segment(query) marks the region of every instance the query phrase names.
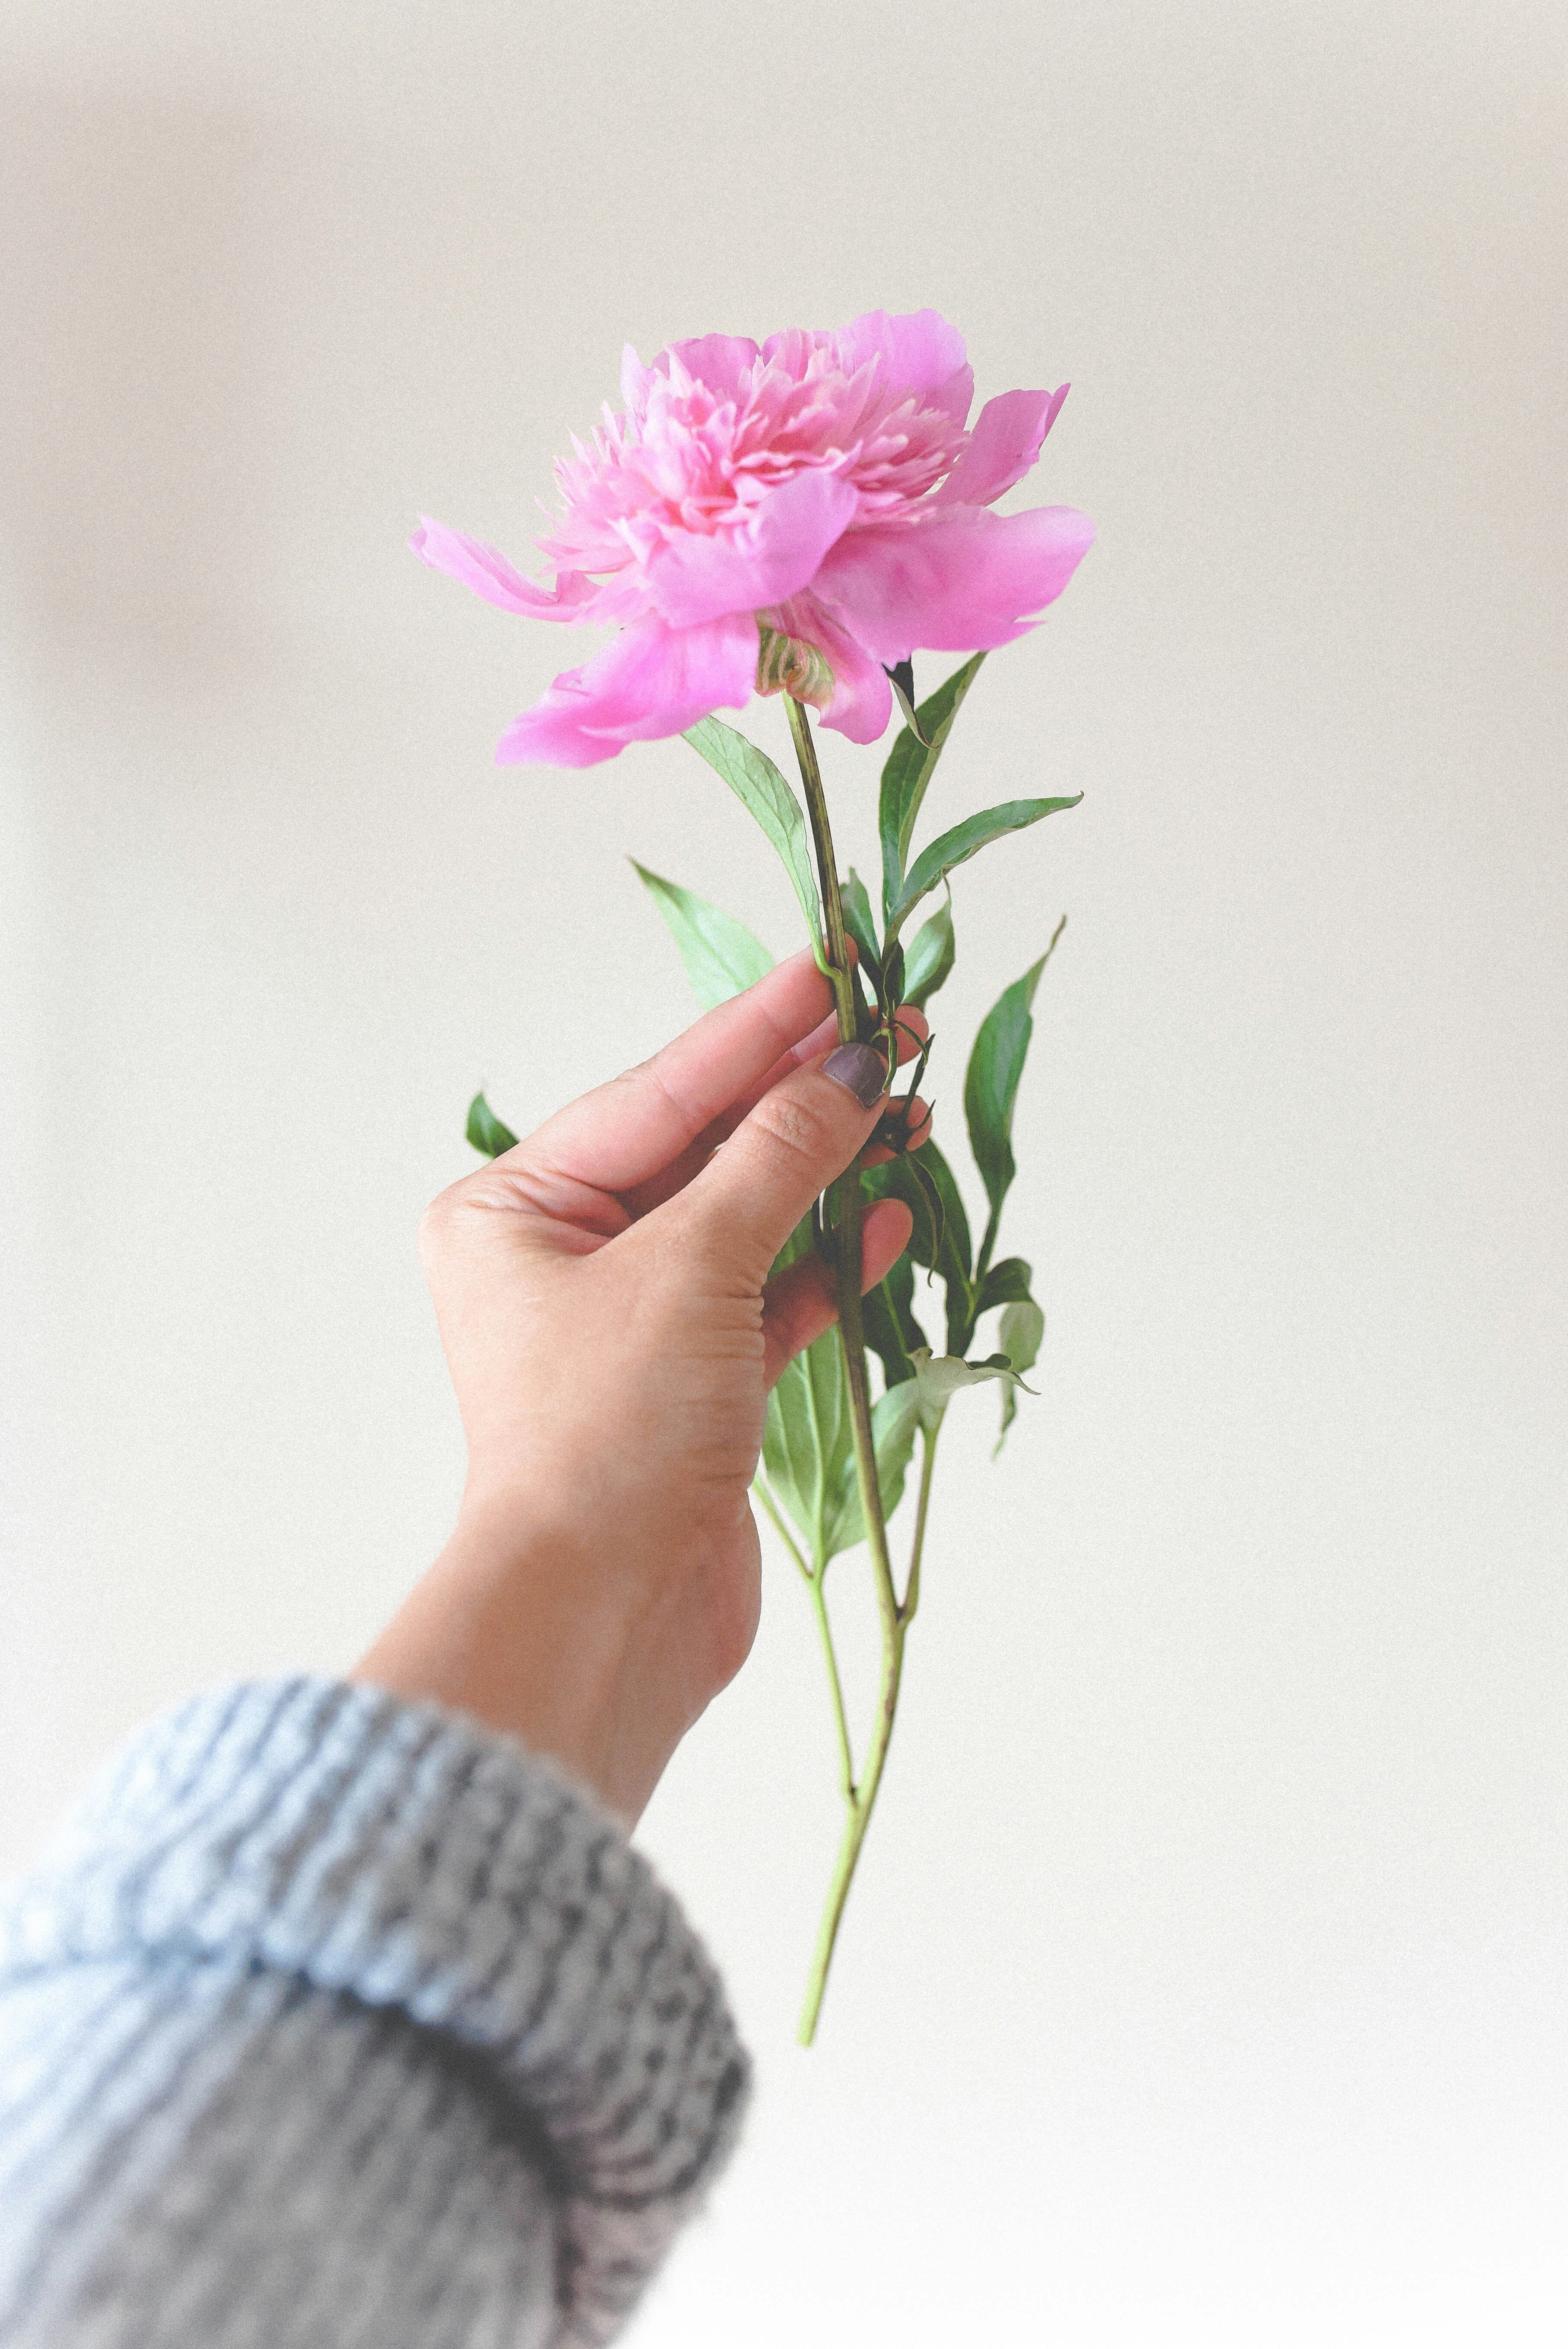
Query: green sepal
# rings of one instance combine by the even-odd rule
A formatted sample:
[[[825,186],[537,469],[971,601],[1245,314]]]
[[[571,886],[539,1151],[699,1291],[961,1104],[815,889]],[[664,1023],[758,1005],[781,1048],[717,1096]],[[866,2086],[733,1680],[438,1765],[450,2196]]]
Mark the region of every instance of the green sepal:
[[[662,877],[633,858],[629,860],[650,895],[675,941],[694,994],[703,1010],[710,1009],[748,988],[774,968],[773,957],[742,922],[685,887]]]
[[[684,737],[735,792],[779,854],[804,913],[819,966],[827,969],[820,907],[804,811],[785,776],[766,753],[716,717],[707,717],[686,730]]]
[[[928,1350],[921,1349],[913,1359],[911,1382],[915,1397],[913,1407],[920,1422],[930,1432],[935,1432],[954,1394],[962,1389],[1000,1380],[1009,1395],[1022,1382],[1013,1363],[1004,1352],[973,1361],[954,1355],[933,1358]]]
[[[485,1156],[492,1159],[516,1145],[518,1137],[492,1112],[482,1091],[476,1094],[469,1109],[466,1129],[466,1139],[472,1147]]]
[[[1052,813],[1080,804],[1083,794],[1005,802],[968,817],[930,844],[916,860],[887,911],[887,928],[892,933],[915,904],[954,870],[995,840],[1031,825]]]
[[[955,941],[950,900],[924,923],[911,940],[905,956],[900,1000],[923,1009],[931,998],[943,986],[955,965]]]
[[[998,1330],[999,1346],[1016,1372],[1024,1372],[1037,1361],[1045,1331],[1045,1316],[1038,1305],[1029,1299],[1011,1303],[1002,1315]],[[1000,1428],[992,1458],[1000,1454],[1016,1413],[1018,1381],[1004,1386]]]
[[[915,821],[957,711],[986,655],[979,652],[950,677],[915,710],[916,730],[902,730],[883,767],[879,802],[879,825],[882,855],[884,917],[889,916],[901,890]]]

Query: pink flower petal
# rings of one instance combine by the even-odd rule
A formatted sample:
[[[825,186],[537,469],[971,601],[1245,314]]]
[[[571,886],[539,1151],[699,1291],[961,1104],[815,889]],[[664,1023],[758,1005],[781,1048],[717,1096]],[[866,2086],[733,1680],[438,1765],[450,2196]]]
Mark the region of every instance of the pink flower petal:
[[[856,513],[860,501],[852,485],[830,472],[813,467],[764,494],[744,523],[707,536],[688,533],[669,540],[650,557],[646,574],[649,595],[657,613],[675,627],[686,627],[735,612],[753,612],[782,602],[810,581],[824,555]]]
[[[634,346],[629,341],[624,346],[621,373],[621,388],[624,405],[628,413],[640,419],[643,412],[643,388],[650,371],[645,368]]]
[[[538,702],[513,722],[497,747],[496,762],[583,767],[614,758],[627,742],[678,734],[717,708],[743,709],[754,688],[758,643],[756,621],[749,613],[716,619],[699,626],[676,630],[652,615],[633,622],[587,664],[557,678]]]
[[[408,543],[409,548],[431,567],[448,574],[500,608],[535,617],[573,621],[589,616],[584,608],[600,592],[594,582],[581,572],[562,571],[552,592],[521,576],[500,552],[424,516]]]
[[[739,391],[743,377],[748,375],[759,357],[758,346],[749,338],[713,335],[674,343],[652,363],[655,369],[673,354],[691,378],[712,389],[734,396]]]
[[[834,674],[835,692],[820,722],[860,744],[878,740],[886,730],[892,711],[892,691],[884,667],[833,618],[817,596],[808,590],[793,597],[772,616],[775,625],[792,637],[814,646],[826,658]]]
[[[984,406],[967,443],[946,479],[932,494],[933,505],[957,503],[985,507],[1023,478],[1037,461],[1042,445],[1070,388],[1065,384],[1054,392],[1017,390],[996,397]]]
[[[995,648],[1026,633],[1037,614],[1062,592],[1095,535],[1088,518],[1068,507],[1046,508],[1002,518],[979,506],[940,509],[928,523],[869,526],[846,534],[830,552],[812,585],[841,625],[882,662],[892,666],[919,649],[970,651]]]
[[[953,414],[961,426],[965,420],[973,394],[973,374],[967,364],[964,337],[934,309],[893,316],[882,311],[865,314],[834,335],[834,347],[847,374],[879,357],[884,361],[886,380]]]

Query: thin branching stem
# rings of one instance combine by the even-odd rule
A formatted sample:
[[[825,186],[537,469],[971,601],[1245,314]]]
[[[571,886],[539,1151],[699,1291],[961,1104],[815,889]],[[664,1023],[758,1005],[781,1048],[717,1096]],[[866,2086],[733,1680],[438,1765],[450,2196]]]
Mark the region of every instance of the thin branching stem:
[[[922,1470],[915,1523],[904,1597],[900,1611],[900,1619],[905,1630],[913,1619],[919,1603],[921,1569],[936,1448],[941,1423],[939,1419],[934,1426],[922,1429]]]
[[[773,1499],[770,1490],[760,1475],[754,1484],[753,1489],[804,1579],[810,1585],[814,1579],[812,1572]]]
[[[841,1746],[841,1788],[846,1802],[852,1806],[857,1797],[851,1742],[840,1673],[825,1599],[825,1559],[811,1578],[813,1602],[827,1664]]]

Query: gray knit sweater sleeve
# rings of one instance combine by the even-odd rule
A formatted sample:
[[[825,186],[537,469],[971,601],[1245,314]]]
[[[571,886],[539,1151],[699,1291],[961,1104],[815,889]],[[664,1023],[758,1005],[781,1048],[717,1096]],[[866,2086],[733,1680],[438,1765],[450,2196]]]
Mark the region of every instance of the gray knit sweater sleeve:
[[[0,2342],[10,2349],[572,2349],[610,2339],[731,2147],[746,2092],[746,2065],[713,1968],[676,1907],[608,1816],[552,1766],[466,1718],[363,1687],[298,1680],[243,1686],[196,1699],[140,1733],[104,1775],[39,1871],[13,1892],[0,1916]]]

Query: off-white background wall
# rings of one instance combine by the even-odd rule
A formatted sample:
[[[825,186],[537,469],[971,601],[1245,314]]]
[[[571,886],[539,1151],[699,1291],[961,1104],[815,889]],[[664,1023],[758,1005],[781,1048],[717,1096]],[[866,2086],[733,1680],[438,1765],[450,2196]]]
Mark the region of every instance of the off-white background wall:
[[[459,1443],[412,1250],[424,1200],[470,1162],[459,1137],[482,1078],[515,1123],[645,1052],[689,1016],[679,968],[620,854],[631,850],[792,942],[791,901],[738,810],[679,743],[582,775],[498,771],[500,727],[573,656],[560,635],[491,612],[404,552],[421,507],[523,554],[553,454],[614,395],[621,346],[935,303],[967,332],[981,389],[1074,380],[1033,495],[1087,508],[1099,545],[1048,623],[995,661],[944,768],[941,812],[1018,791],[1083,788],[1084,805],[960,876],[961,975],[944,998],[935,1088],[951,1143],[962,1050],[1064,908],[1070,923],[1039,1001],[1011,1243],[1036,1259],[1051,1320],[1037,1402],[987,1464],[994,1402],[954,1428],[886,1796],[853,1900],[818,2051],[790,2043],[835,1828],[829,1719],[806,1609],[772,1562],[754,1659],[686,1744],[641,1832],[720,1957],[760,2069],[744,2152],[634,2330],[643,2347],[1560,2343],[1568,2320],[1564,1760],[1564,20],[1554,0],[1178,0],[1178,5],[527,5],[527,0],[9,0],[0,15],[0,655],[6,821],[3,1771],[5,1857],[20,1860],[134,1721],[194,1683],[349,1661],[434,1551],[448,1525]],[[870,814],[876,758],[835,748],[833,789]]]

